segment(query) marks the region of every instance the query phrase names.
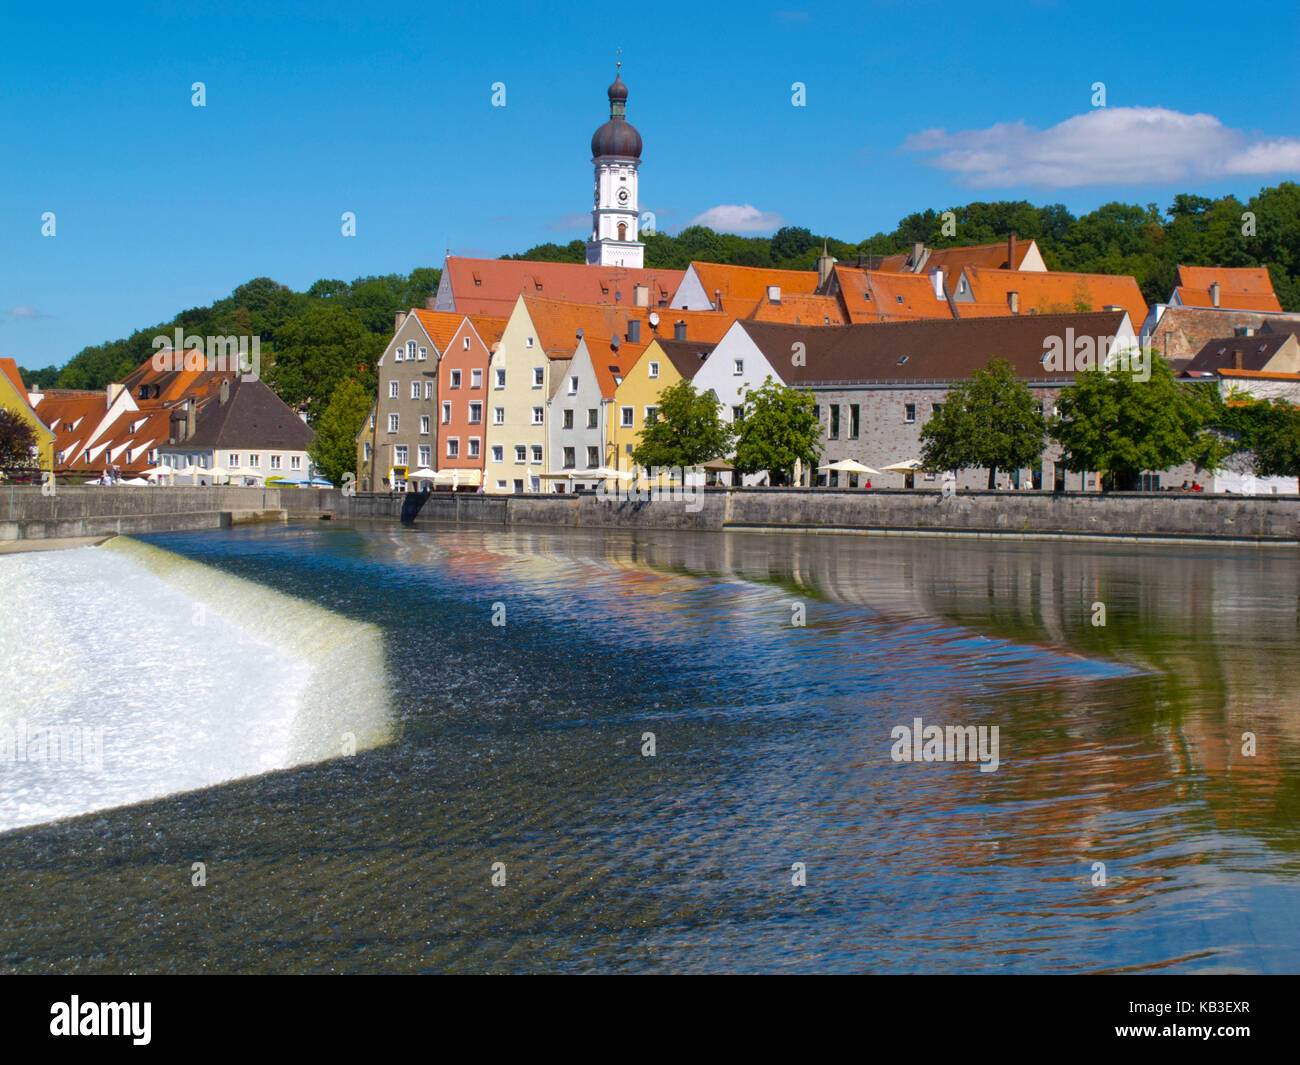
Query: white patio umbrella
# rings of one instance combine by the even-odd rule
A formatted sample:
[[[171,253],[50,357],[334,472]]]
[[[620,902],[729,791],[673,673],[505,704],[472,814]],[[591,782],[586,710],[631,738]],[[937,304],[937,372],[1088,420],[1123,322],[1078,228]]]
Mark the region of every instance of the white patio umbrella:
[[[922,462],[918,459],[911,459],[888,465],[883,468],[885,472],[901,474],[905,474],[915,472],[922,468]]]
[[[874,475],[878,476],[880,471],[850,459],[844,459],[830,464],[818,467],[818,471],[836,471],[841,472]]]

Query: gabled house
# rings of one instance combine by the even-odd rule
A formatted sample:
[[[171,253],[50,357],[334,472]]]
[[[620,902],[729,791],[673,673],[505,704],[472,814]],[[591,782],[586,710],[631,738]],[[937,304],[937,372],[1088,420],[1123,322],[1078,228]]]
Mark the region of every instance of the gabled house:
[[[956,277],[966,267],[1034,272],[1045,272],[1047,268],[1035,240],[1020,240],[1011,233],[1005,241],[989,244],[960,246],[944,248],[931,248],[920,242],[915,243],[910,252],[863,260],[858,266],[886,272],[928,275],[936,269],[941,270],[949,277]]]
[[[645,428],[657,419],[661,393],[683,380],[692,380],[716,345],[712,343],[674,340],[656,336],[632,363],[615,388],[612,406],[612,416],[608,418],[608,452],[615,460],[609,464],[620,470],[632,470],[636,466],[631,457]]]
[[[954,317],[945,286],[945,275],[941,267],[926,275],[860,269],[836,263],[826,288],[827,295],[835,297],[842,306],[844,321],[853,324]]]
[[[429,466],[431,457],[436,471],[457,470],[456,485],[475,488],[482,483],[486,452],[485,445],[488,420],[504,409],[491,402],[494,393],[490,363],[493,349],[499,344],[506,325],[506,319],[480,315],[464,316],[442,350],[437,372],[438,418],[438,448],[435,456],[421,447],[415,459],[420,466]]]
[[[421,454],[432,461],[438,450],[437,397],[439,359],[463,320],[463,314],[414,310],[397,314],[393,336],[377,363],[378,391],[368,458],[358,472],[358,479],[375,491],[405,491],[416,486],[409,484],[410,474],[421,467]]]
[[[958,317],[974,317],[980,304],[989,311],[988,316],[1085,313],[1121,308],[1128,314],[1130,322],[1141,323],[1147,316],[1147,307],[1135,279],[1130,276],[1055,272],[1014,271],[965,266],[951,285],[952,306]]]
[[[53,454],[54,434],[36,413],[31,404],[16,361],[11,358],[0,358],[0,408],[8,411],[30,426],[36,436],[36,445],[33,459],[43,471],[53,471]]]

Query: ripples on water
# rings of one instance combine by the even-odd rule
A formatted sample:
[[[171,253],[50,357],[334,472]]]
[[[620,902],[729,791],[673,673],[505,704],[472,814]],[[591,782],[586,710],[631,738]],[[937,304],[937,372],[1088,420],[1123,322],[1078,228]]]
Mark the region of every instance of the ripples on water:
[[[835,537],[449,529],[431,532],[372,526],[243,530],[150,538],[156,544],[382,629],[396,733],[392,744],[353,756],[0,837],[0,965],[19,970],[467,970],[1292,971],[1300,966],[1300,939],[1290,919],[1296,874],[1297,703],[1288,676],[1296,648],[1297,577],[1291,552]],[[1002,767],[982,774],[975,764],[894,764],[889,730],[917,717],[929,724],[999,725]],[[208,862],[208,888],[189,887],[190,862]],[[1258,733],[1259,755],[1240,757],[1243,730]],[[808,886],[791,887],[791,863],[806,862]],[[507,887],[489,885],[495,861],[506,862]],[[1107,885],[1090,885],[1095,861],[1106,862]],[[639,753],[645,731],[655,733],[657,756]],[[1091,625],[1095,601],[1106,603],[1106,626]],[[791,625],[793,602],[805,606],[806,627]]]

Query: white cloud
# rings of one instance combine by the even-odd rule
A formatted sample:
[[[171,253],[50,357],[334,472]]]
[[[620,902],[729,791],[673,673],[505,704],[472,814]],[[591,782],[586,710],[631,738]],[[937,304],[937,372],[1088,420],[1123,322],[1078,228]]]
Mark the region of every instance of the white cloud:
[[[34,307],[28,306],[18,306],[11,309],[10,314],[13,318],[28,319],[41,319],[51,317],[42,313]]]
[[[761,211],[749,204],[743,205],[719,205],[711,208],[692,219],[689,224],[706,226],[720,232],[727,232],[739,234],[769,232],[782,227],[786,222],[779,213]]]
[[[955,173],[961,183],[974,187],[1039,186],[1068,187],[1099,184],[1165,183],[1192,178],[1208,179],[1236,175],[1261,175],[1300,170],[1300,137],[1263,138],[1225,126],[1214,115],[1183,113],[1159,107],[1105,107],[1077,115],[1043,131],[1021,122],[997,124],[986,129],[951,133],[938,128],[909,135],[902,150],[939,153],[928,160],[932,166]]]

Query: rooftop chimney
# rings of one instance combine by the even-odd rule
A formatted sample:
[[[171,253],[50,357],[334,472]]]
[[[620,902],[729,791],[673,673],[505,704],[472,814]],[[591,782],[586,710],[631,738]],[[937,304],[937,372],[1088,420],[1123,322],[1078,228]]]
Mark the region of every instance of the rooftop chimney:
[[[781,290],[779,286],[773,285],[769,285],[766,290],[768,301],[773,304],[780,304],[781,300]]]
[[[834,268],[835,260],[829,253],[827,239],[824,238],[823,251],[816,261],[816,267],[818,275],[817,293],[824,293]],[[858,258],[861,262],[861,252]]]
[[[632,343],[638,343],[640,340],[640,331],[641,323],[639,319],[630,319],[628,325],[628,341]]]
[[[398,311],[395,316],[395,323],[394,332],[396,333],[401,327],[406,316],[406,312]]]
[[[1209,288],[1213,307],[1218,308],[1220,305],[1220,286],[1218,281],[1211,282],[1210,289]]]
[[[432,311],[436,310],[436,297],[430,297],[426,298],[425,305],[425,310]]]
[[[1019,296],[1018,291],[1008,291],[1007,296],[1007,301],[1009,310],[1012,315],[1019,315]]]
[[[1007,244],[1007,252],[1008,256],[1007,265],[1008,270],[1017,270],[1016,259],[1016,234],[1013,232],[1009,234]]]
[[[634,287],[634,306],[641,307],[649,307],[649,289],[647,285],[637,283]]]
[[[192,399],[187,401],[186,420],[186,429],[185,438],[188,439],[192,437],[196,430],[196,417],[197,411],[195,401]]]
[[[925,247],[923,242],[914,242],[911,258],[911,264],[913,272],[916,272],[920,266],[924,252]]]
[[[678,320],[674,326],[674,340],[686,340],[686,324],[684,320]]]
[[[717,310],[721,308],[721,298],[722,294],[720,289],[715,289],[713,307],[713,309]]]

